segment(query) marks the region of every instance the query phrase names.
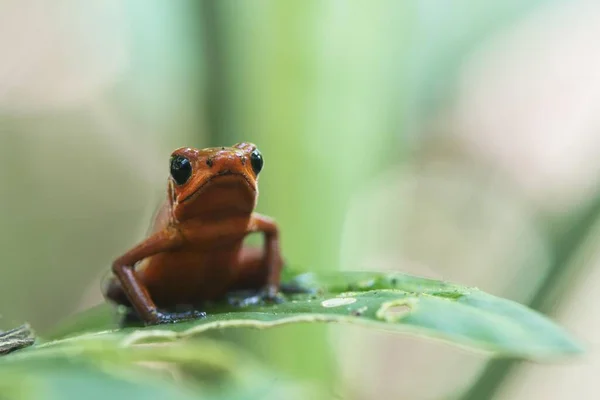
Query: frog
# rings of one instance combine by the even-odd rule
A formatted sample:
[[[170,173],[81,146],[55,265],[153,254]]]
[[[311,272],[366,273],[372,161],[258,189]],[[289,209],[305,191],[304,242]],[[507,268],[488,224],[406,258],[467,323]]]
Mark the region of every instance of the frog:
[[[206,317],[206,313],[199,309],[204,303],[223,299],[231,291],[256,290],[260,299],[270,302],[280,302],[280,280],[283,263],[278,225],[273,219],[255,211],[258,200],[258,177],[264,166],[263,156],[254,143],[242,142],[229,147],[212,147],[201,149],[189,147],[178,148],[171,154],[166,198],[156,214],[147,237],[113,262],[110,275],[104,284],[102,292],[108,302],[127,307],[146,325],[172,323]],[[251,247],[245,243],[246,236],[254,233],[263,234],[263,246]]]

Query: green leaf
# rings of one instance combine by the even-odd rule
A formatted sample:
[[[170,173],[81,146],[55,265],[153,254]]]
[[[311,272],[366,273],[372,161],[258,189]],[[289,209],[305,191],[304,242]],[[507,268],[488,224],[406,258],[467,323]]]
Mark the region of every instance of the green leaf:
[[[68,339],[43,343],[0,358],[0,392],[11,398],[51,399],[78,398],[83,393],[89,393],[92,398],[104,399],[110,397],[133,399],[139,398],[174,399],[262,399],[268,395],[274,398],[314,398],[318,392],[308,387],[303,387],[263,367],[241,349],[223,342],[204,339],[163,343],[160,335],[154,335],[154,340],[146,338],[145,343],[134,343],[136,334],[122,330],[104,334],[92,334],[75,336]],[[23,386],[23,378],[27,384]]]
[[[302,288],[303,293],[286,294],[286,300],[279,304],[259,304],[243,306],[233,306],[225,302],[207,306],[208,318],[178,324],[144,327],[129,327],[119,330],[115,312],[105,305],[92,310],[51,335],[53,339],[87,333],[97,335],[128,334],[127,344],[174,340],[198,335],[207,330],[238,327],[264,328],[293,323],[329,322],[350,323],[441,340],[473,350],[484,351],[498,357],[513,357],[540,360],[579,353],[583,350],[564,330],[544,316],[517,303],[487,294],[475,288],[469,288],[449,283],[397,273],[347,272],[325,273],[300,273],[287,269],[284,280],[286,287]]]
[[[2,374],[0,378],[0,390],[6,399],[62,399],[81,398],[84,393],[86,399],[126,398],[131,400],[148,398],[157,399],[196,399],[200,398],[184,388],[178,387],[172,383],[165,380],[161,381],[147,379],[127,371],[121,371],[117,368],[113,371],[126,373],[127,379],[115,375],[83,363],[53,363],[41,363],[15,368],[1,368]]]

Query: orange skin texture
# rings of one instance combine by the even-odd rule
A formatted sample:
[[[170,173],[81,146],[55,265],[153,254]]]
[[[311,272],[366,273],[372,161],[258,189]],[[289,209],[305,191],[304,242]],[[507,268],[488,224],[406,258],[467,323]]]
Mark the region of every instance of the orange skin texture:
[[[252,153],[257,151],[253,143],[239,143],[231,147],[208,148],[204,149],[182,148],[173,151],[172,157],[185,157],[191,166],[191,174],[184,183],[178,184],[174,176],[169,177],[167,198],[157,213],[149,237],[113,262],[113,273],[103,291],[106,298],[115,303],[132,307],[143,322],[153,324],[170,322],[197,317],[199,313],[186,315],[170,312],[181,306],[197,306],[208,300],[222,299],[229,291],[247,289],[262,289],[267,299],[277,296],[282,265],[277,224],[269,218],[254,212],[258,196],[258,178],[251,161]],[[264,233],[264,248],[248,248],[243,246],[244,237],[253,232]],[[170,310],[166,313],[158,310]]]

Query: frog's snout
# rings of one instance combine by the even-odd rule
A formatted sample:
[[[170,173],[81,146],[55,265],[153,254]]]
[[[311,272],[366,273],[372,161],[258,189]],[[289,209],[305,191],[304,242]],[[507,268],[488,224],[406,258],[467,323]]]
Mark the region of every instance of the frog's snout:
[[[212,169],[212,173],[219,175],[224,175],[234,173],[238,171],[242,170],[246,163],[246,156],[239,154],[233,154],[224,151],[216,154],[212,157],[207,160],[207,165]]]

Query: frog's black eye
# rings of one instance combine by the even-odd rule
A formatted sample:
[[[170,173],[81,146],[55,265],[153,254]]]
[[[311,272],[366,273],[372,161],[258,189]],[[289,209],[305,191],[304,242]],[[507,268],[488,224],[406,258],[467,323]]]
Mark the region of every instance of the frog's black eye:
[[[253,170],[257,176],[262,169],[264,163],[263,158],[259,150],[255,149],[250,155],[250,159]]]
[[[188,159],[184,157],[179,155],[171,156],[170,165],[170,172],[172,177],[177,184],[180,185],[184,184],[190,178],[192,171],[191,163]]]

